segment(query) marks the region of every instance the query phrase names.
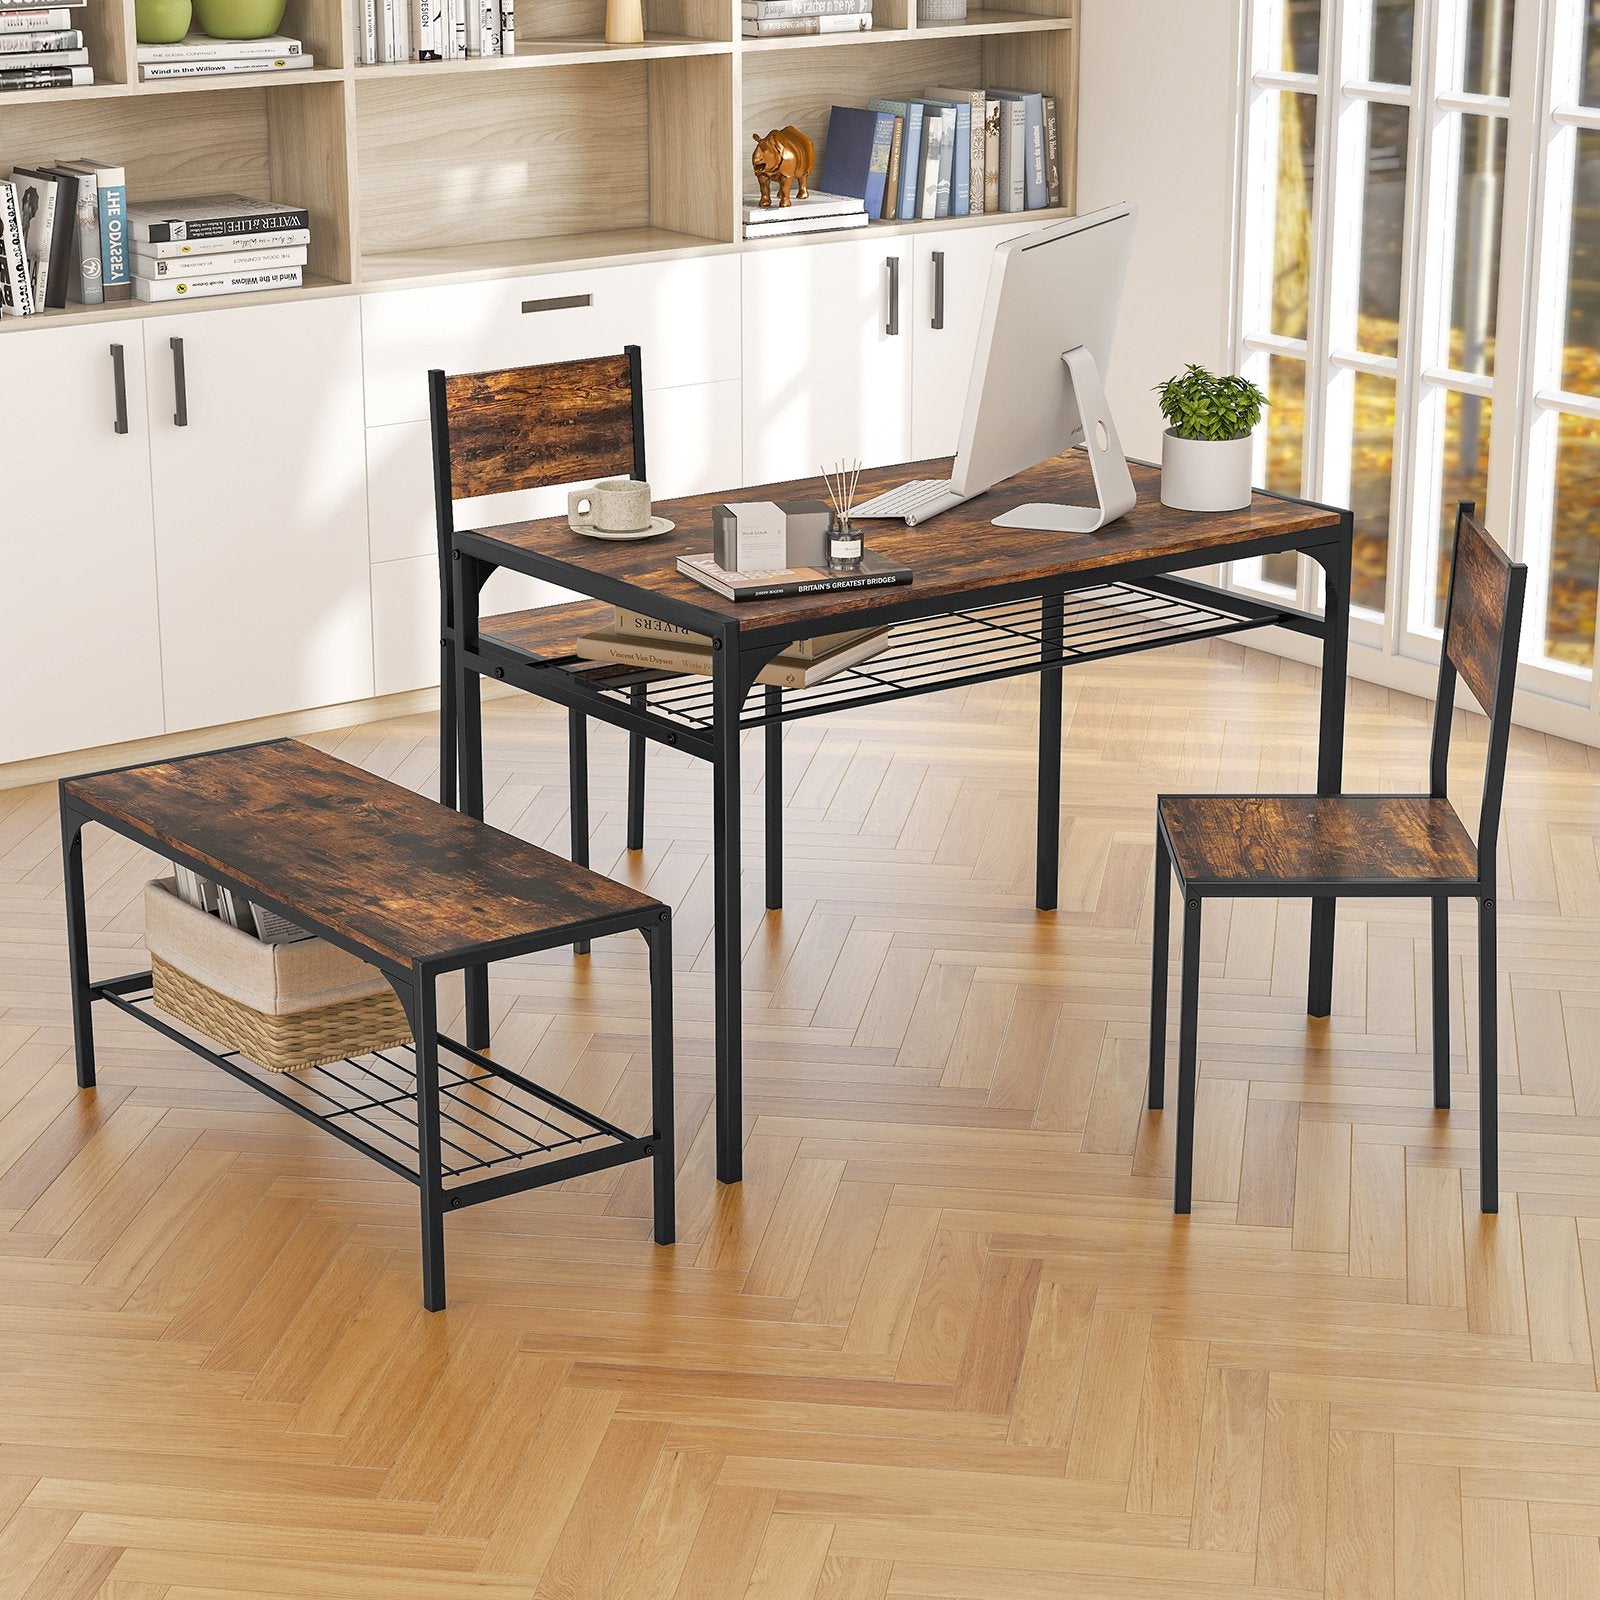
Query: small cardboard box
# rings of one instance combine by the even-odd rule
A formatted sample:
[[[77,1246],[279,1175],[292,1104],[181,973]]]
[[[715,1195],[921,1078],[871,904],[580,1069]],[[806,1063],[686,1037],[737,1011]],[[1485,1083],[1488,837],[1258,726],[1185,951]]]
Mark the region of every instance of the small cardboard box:
[[[825,502],[814,500],[779,503],[779,509],[785,514],[787,567],[792,568],[821,568],[827,565],[827,535],[832,519],[831,509]]]
[[[714,559],[725,571],[745,573],[781,571],[788,565],[784,513],[776,503],[767,501],[718,505],[713,509]]]

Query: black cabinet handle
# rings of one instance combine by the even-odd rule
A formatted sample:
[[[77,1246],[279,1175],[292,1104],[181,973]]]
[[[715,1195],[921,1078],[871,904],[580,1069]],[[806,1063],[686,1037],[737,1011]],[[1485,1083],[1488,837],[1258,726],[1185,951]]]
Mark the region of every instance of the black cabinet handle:
[[[185,428],[188,424],[188,414],[186,384],[186,369],[183,338],[174,336],[169,339],[173,357],[175,403],[174,426]]]
[[[126,435],[129,430],[128,420],[124,346],[118,342],[109,346],[113,367],[113,378],[115,411],[113,429],[117,435]]]
[[[931,253],[934,270],[934,285],[931,327],[935,330],[942,330],[944,325],[945,281],[945,251],[936,250]]]
[[[885,325],[886,336],[895,336],[899,335],[900,261],[898,256],[890,256],[887,262],[888,269],[887,282],[887,301]]]

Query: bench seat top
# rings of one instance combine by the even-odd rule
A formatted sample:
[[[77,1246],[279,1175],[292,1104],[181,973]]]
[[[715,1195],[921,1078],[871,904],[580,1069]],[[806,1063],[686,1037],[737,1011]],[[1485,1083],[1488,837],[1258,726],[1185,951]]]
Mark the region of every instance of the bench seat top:
[[[647,923],[665,908],[653,898],[295,740],[282,739],[63,780],[62,795],[76,807],[161,850],[173,850],[284,907],[316,928],[392,967],[449,969],[495,945],[560,943],[588,925],[619,917]]]

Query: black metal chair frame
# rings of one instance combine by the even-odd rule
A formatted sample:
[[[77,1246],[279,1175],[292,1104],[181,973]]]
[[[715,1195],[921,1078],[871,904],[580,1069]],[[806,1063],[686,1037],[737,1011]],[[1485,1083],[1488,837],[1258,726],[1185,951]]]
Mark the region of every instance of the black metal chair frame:
[[[1179,1023],[1178,1110],[1174,1192],[1174,1213],[1187,1214],[1191,1207],[1202,906],[1207,898],[1282,897],[1427,897],[1432,907],[1431,990],[1434,1107],[1450,1108],[1449,969],[1449,901],[1454,898],[1474,899],[1478,906],[1480,1200],[1483,1213],[1498,1212],[1498,1073],[1496,852],[1527,571],[1525,564],[1508,562],[1504,617],[1489,716],[1489,734],[1476,843],[1477,873],[1472,879],[1438,878],[1359,882],[1318,880],[1295,881],[1269,876],[1219,882],[1185,881],[1161,811],[1161,795],[1157,817],[1148,1104],[1152,1111],[1164,1106],[1170,890],[1175,875],[1184,905]],[[1448,760],[1458,672],[1450,657],[1451,630],[1455,620],[1457,562],[1453,558],[1430,744],[1429,795],[1448,800]],[[1458,507],[1456,538],[1476,507],[1464,501]]]
[[[458,801],[459,714],[454,613],[450,568],[456,535],[445,371],[432,368],[428,374],[440,591],[441,647],[439,786],[440,802],[454,808]],[[579,709],[568,707],[570,860],[582,866],[590,864],[588,717]],[[629,732],[628,749],[626,849],[640,851],[644,845],[646,739],[641,733]],[[647,480],[641,348],[628,344],[623,350],[629,361],[632,410],[633,479]],[[590,942],[582,939],[572,946],[577,954],[588,954]]]

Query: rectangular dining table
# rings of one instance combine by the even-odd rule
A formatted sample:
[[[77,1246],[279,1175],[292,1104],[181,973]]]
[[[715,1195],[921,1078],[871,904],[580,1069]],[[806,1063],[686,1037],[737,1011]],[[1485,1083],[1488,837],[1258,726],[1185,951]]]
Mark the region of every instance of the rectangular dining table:
[[[1277,626],[1320,639],[1322,655],[1317,790],[1337,794],[1342,782],[1353,520],[1350,511],[1260,491],[1239,511],[1191,514],[1161,505],[1158,470],[1131,465],[1140,501],[1129,515],[1094,533],[1035,532],[991,526],[993,517],[1028,501],[1087,503],[1093,495],[1088,458],[1071,450],[922,525],[868,523],[867,547],[911,568],[912,582],[734,603],[676,571],[677,557],[711,549],[713,507],[729,501],[815,499],[818,479],[736,488],[659,503],[654,510],[676,523],[673,532],[638,542],[604,542],[573,532],[563,517],[454,531],[446,565],[453,615],[444,635],[454,674],[460,809],[481,818],[484,800],[480,680],[486,676],[705,759],[713,770],[716,1151],[718,1178],[733,1183],[742,1175],[741,900],[740,734],[759,727],[766,735],[767,905],[781,905],[781,727],[788,721],[1019,675],[1040,676],[1036,906],[1055,909],[1058,873],[1063,671],[1069,666],[1178,642]],[[554,609],[480,618],[480,590],[497,567],[537,576],[589,599],[571,609],[581,620],[596,616],[595,604],[624,607],[711,638],[710,679],[588,662],[557,643]],[[830,632],[891,625],[895,630],[884,652],[810,688],[755,690],[760,669],[792,642]],[[1325,602],[1321,615],[1229,591],[1176,574],[1293,551],[1322,568]],[[1315,900],[1310,935],[1308,1013],[1324,1017],[1330,1010],[1335,901]],[[467,1043],[481,1048],[488,1040],[487,978],[482,970],[467,971]],[[863,497],[911,478],[948,475],[949,462],[924,462],[863,472]]]

